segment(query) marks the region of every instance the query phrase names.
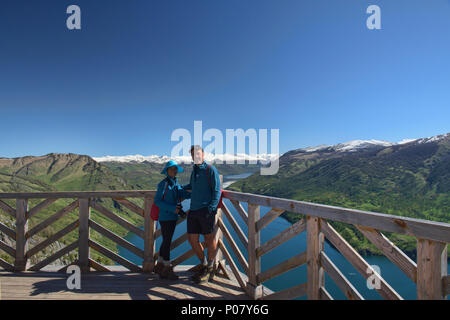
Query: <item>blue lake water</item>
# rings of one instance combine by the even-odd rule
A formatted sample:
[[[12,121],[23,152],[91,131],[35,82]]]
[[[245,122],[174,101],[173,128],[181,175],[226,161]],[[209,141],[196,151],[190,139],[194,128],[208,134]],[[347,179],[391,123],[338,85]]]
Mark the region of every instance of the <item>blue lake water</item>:
[[[371,265],[377,265],[380,269],[381,275],[389,284],[395,290],[405,299],[416,299],[416,285],[399,269],[388,259],[383,256],[365,256],[364,259]],[[340,253],[325,242],[324,250],[330,259],[349,280],[365,299],[382,299],[376,290],[368,288],[366,280],[360,274]],[[306,250],[306,232],[303,232],[273,250],[262,257],[261,264],[262,271],[266,270],[293,256]],[[284,289],[306,282],[307,278],[306,271],[306,264],[263,283],[263,284],[272,290],[277,291]],[[261,231],[261,243],[265,242],[290,226],[289,222],[282,218],[278,218]],[[347,299],[326,273],[325,280],[325,287],[334,299]],[[137,264],[142,265],[142,259],[124,248],[119,247],[119,254],[125,258]],[[239,224],[242,230],[247,233],[247,227],[228,199],[223,200]],[[130,232],[125,238],[142,250],[144,246],[143,239]],[[171,252],[171,259],[175,258],[190,249],[189,243],[185,242]],[[247,257],[246,250],[239,240],[230,224],[225,217],[225,224],[234,237],[242,253]],[[186,221],[178,225],[175,232],[174,239],[186,233]],[[249,174],[224,176],[224,187],[228,182],[249,176]],[[184,265],[194,265],[199,263],[198,259],[194,256],[185,261]],[[261,207],[261,217],[272,208]],[[156,250],[160,249],[161,237],[156,240]],[[182,203],[185,209],[189,208],[189,199]],[[228,250],[234,259],[234,254],[227,243]],[[241,204],[247,211],[247,203]],[[298,299],[306,299],[305,296]],[[240,267],[238,261],[236,264]]]

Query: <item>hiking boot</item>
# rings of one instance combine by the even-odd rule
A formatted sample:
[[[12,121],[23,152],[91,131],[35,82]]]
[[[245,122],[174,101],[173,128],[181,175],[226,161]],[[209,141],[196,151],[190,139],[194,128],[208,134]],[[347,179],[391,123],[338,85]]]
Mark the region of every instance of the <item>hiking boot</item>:
[[[154,268],[153,272],[154,270],[154,274],[155,273],[159,275],[161,275],[162,272],[164,268],[164,264],[160,262],[158,262]]]
[[[209,266],[204,266],[198,273],[194,275],[193,280],[195,283],[200,284],[205,283],[213,279],[213,266],[207,267]]]
[[[179,278],[178,275],[175,274],[173,270],[173,266],[169,265],[165,265],[160,275],[161,278],[166,279],[172,280],[176,280]]]

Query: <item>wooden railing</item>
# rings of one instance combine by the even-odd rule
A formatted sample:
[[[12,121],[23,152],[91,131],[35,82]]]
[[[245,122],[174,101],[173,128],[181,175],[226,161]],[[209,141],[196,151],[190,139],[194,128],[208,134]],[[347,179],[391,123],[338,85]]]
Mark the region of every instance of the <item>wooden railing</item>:
[[[334,299],[325,288],[324,277],[326,272],[349,299],[363,299],[363,297],[327,255],[324,250],[325,237],[364,278],[373,277],[381,284],[376,290],[384,299],[403,299],[400,295],[390,286],[330,224],[328,220],[354,225],[357,229],[416,284],[418,299],[445,299],[450,292],[449,277],[447,273],[447,245],[450,241],[450,224],[349,209],[285,199],[228,191],[224,191],[224,198],[228,199],[237,212],[239,217],[234,217],[225,203],[216,216],[215,234],[219,249],[216,258],[216,269],[231,279],[230,269],[240,286],[254,299],[290,299],[306,295],[310,299]],[[15,230],[0,222],[0,231],[15,241],[15,248],[0,240],[0,249],[14,258],[14,265],[0,258],[0,267],[10,271],[37,271],[72,251],[78,249],[78,259],[72,263],[78,264],[84,273],[92,269],[99,271],[110,271],[108,267],[92,259],[90,250],[94,250],[134,272],[151,272],[159,253],[155,251],[155,241],[162,233],[155,229],[155,223],[149,215],[156,191],[107,191],[96,192],[0,193],[0,209],[15,219]],[[303,252],[293,252],[293,256],[266,270],[261,270],[261,257],[305,230],[307,234],[307,249]],[[262,283],[305,264],[307,268],[307,281],[277,292],[265,294]],[[261,243],[260,232],[285,211],[302,214],[305,218],[295,223],[266,242]],[[92,210],[145,240],[142,250],[92,219]],[[417,238],[417,262],[413,261],[389,240],[381,231],[411,235]],[[78,210],[78,218],[32,248],[28,248],[29,239],[69,213]],[[93,240],[89,230],[93,230],[143,259],[142,265],[137,265]],[[31,257],[78,228],[78,239],[33,265],[29,263]],[[144,219],[144,231],[101,204],[101,198],[111,199]],[[28,230],[28,220],[58,199],[75,199],[70,204]],[[191,248],[172,260],[173,265],[181,264],[195,254]],[[188,239],[186,232],[171,243],[171,250],[177,248]],[[45,199],[31,209],[28,204],[29,199]],[[247,233],[242,230],[236,218],[241,219],[248,227]],[[132,202],[132,198],[143,198],[143,208]],[[260,206],[272,208],[261,217]],[[15,200],[16,209],[4,199]],[[225,220],[232,227],[233,233],[226,227]],[[241,203],[248,203],[247,212]],[[228,248],[234,253],[234,259]],[[240,247],[248,252],[241,252]]]

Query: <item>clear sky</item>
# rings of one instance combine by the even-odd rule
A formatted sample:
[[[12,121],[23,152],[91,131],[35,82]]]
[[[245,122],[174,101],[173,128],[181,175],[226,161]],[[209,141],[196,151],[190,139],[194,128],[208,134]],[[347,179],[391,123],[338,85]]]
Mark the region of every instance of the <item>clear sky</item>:
[[[0,8],[0,157],[40,155],[52,152],[71,152],[95,156],[137,154],[169,154],[175,143],[170,141],[171,132],[177,128],[193,129],[193,120],[202,120],[204,129],[275,128],[280,129],[280,152],[321,144],[333,144],[354,139],[374,139],[398,141],[404,138],[419,138],[450,132],[450,0],[371,1],[359,0],[281,0],[132,0],[70,0],[1,0]],[[80,5],[82,30],[69,31],[66,27],[66,8],[72,4]],[[371,3],[381,7],[381,30],[368,30],[366,9]]]

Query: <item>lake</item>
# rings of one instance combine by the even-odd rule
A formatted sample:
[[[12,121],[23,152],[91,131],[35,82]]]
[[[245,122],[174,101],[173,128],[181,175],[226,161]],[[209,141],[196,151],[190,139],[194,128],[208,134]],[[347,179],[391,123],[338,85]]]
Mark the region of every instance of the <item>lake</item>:
[[[416,285],[399,269],[388,259],[383,256],[363,256],[370,265],[374,265],[380,268],[381,276],[405,299],[416,299]],[[324,249],[326,254],[349,280],[365,299],[382,299],[376,290],[368,288],[366,281],[359,273],[340,253],[325,242]],[[306,250],[306,232],[303,232],[273,250],[262,257],[261,264],[262,271],[266,270],[293,256]],[[278,291],[307,281],[306,264],[263,283],[263,284],[272,290]],[[261,231],[261,244],[270,239],[292,225],[280,216]],[[325,280],[325,287],[334,299],[347,299],[326,273]],[[226,205],[244,232],[248,231],[247,227],[228,199],[223,199]],[[120,255],[136,264],[142,265],[142,259],[124,248],[118,247]],[[143,239],[130,232],[125,238],[142,250],[144,246]],[[170,252],[173,259],[191,248],[187,241]],[[224,188],[233,182],[251,175],[250,173],[237,175],[224,176]],[[186,220],[177,226],[174,236],[174,240],[186,232]],[[195,265],[199,263],[198,259],[194,256],[184,262],[185,265]],[[225,224],[232,235],[238,239],[232,227],[225,217]],[[236,240],[242,253],[247,257],[247,253],[240,241]],[[261,207],[261,217],[272,208]],[[185,210],[189,208],[189,199],[182,202]],[[156,240],[156,250],[160,249],[161,237]],[[235,258],[234,254],[227,244],[229,253]],[[241,205],[247,210],[247,203]],[[301,297],[301,301],[307,297]]]

